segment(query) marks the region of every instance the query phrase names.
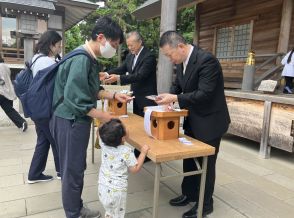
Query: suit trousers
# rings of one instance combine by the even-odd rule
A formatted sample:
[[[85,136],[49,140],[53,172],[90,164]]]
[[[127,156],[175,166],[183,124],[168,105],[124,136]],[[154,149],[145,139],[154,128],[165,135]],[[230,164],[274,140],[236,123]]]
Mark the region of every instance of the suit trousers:
[[[21,128],[23,123],[25,122],[25,119],[21,117],[21,116],[13,107],[13,101],[6,98],[5,96],[1,95],[0,96],[0,104],[2,108],[6,114],[18,128]]]
[[[43,119],[41,120],[34,120],[37,137],[37,142],[34,153],[31,163],[28,176],[29,180],[32,180],[40,178],[39,177],[43,172],[45,170],[48,156],[48,154],[50,147],[50,143],[51,145],[54,160],[56,172],[60,172],[60,168],[58,150],[55,141],[52,136],[50,131],[49,124],[49,119]]]
[[[139,107],[136,99],[133,99],[133,113],[139,116],[144,117],[144,108],[141,108]]]
[[[80,211],[83,206],[83,201],[81,197],[84,184],[84,173],[86,166],[87,149],[90,135],[90,131],[91,123],[81,123],[70,120],[64,119],[53,115],[50,125],[53,136],[59,148],[59,153],[61,169],[62,189],[62,199],[63,205],[65,212],[67,218],[78,218],[80,215]]]
[[[207,169],[206,181],[205,185],[204,204],[204,208],[208,207],[213,205],[213,198],[212,198],[214,190],[215,180],[215,168],[217,156],[219,149],[221,138],[218,138],[213,140],[204,142],[206,143],[214,147],[215,147],[215,154],[211,156],[208,156]],[[185,176],[182,182],[181,189],[182,187],[182,194],[187,196],[191,201],[195,201],[197,202],[199,198],[199,191],[200,187],[201,175],[194,175],[190,176]],[[183,162],[183,171],[186,172],[197,170],[197,167],[193,158],[188,158],[190,159],[184,159]],[[203,158],[197,158],[201,166]],[[185,133],[189,136],[195,138],[190,134]]]

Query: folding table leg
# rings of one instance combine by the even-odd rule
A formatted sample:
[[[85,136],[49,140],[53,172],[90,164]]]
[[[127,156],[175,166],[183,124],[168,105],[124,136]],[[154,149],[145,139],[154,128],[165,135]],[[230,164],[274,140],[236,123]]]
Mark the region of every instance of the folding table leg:
[[[157,218],[158,216],[158,203],[159,193],[160,177],[160,173],[161,165],[160,163],[156,163],[155,172],[154,190],[154,194],[153,207],[153,218]]]
[[[95,141],[95,124],[93,119],[92,124],[92,163],[94,163],[94,155]]]
[[[202,166],[201,180],[200,187],[199,196],[198,207],[197,216],[198,218],[202,218],[203,206],[204,199],[205,185],[207,169],[207,163],[208,157],[206,156],[207,157],[203,157]]]

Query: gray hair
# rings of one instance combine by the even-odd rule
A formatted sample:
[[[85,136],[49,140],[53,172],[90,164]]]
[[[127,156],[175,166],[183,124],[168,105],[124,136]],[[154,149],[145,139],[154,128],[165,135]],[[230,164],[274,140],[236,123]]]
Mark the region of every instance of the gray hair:
[[[138,41],[142,41],[143,44],[143,38],[141,34],[137,31],[132,31],[126,34],[126,39],[130,38],[131,36],[135,36],[136,40]]]
[[[159,46],[162,47],[166,45],[170,45],[169,46],[174,48],[178,46],[178,44],[183,43],[183,44],[187,44],[185,38],[180,34],[175,31],[168,31],[164,33],[163,34],[160,38]]]

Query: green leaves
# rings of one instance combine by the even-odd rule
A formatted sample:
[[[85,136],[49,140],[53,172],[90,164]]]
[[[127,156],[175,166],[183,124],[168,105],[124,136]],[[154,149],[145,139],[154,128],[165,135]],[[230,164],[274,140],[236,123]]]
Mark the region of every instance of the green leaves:
[[[85,39],[82,36],[80,32],[80,28],[79,25],[76,25],[69,30],[65,32],[65,52],[68,53],[70,51],[83,44]]]
[[[135,17],[131,14],[135,9],[147,0],[105,0],[105,8],[99,8],[91,14],[84,20],[69,30],[65,32],[66,40],[66,52],[70,51],[82,44],[90,35],[97,19],[103,16],[108,16],[117,21],[125,33],[136,30],[140,32],[144,39],[145,46],[149,48],[158,57],[159,44],[160,18],[157,18],[145,21],[137,21]],[[178,13],[177,22],[177,30],[182,33],[188,42],[192,43],[193,39],[195,24],[195,7],[181,9]],[[98,58],[103,68],[108,68],[116,67],[120,61],[117,59],[121,56],[115,56],[114,58],[108,59]],[[125,42],[120,50],[122,53],[128,49]],[[97,0],[90,0],[93,2],[97,2]]]

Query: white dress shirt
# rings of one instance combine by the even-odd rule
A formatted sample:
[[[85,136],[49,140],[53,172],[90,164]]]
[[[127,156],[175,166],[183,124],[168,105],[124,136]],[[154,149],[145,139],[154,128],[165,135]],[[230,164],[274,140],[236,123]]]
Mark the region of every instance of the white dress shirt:
[[[194,47],[191,45],[189,45],[190,48],[188,56],[184,62],[183,63],[183,75],[185,75],[186,68],[189,62],[190,57],[192,53]]]
[[[136,64],[138,58],[140,54],[144,47],[145,46],[142,46],[139,52],[137,53],[139,54],[135,54],[135,55],[132,66],[132,70],[133,70]]]

